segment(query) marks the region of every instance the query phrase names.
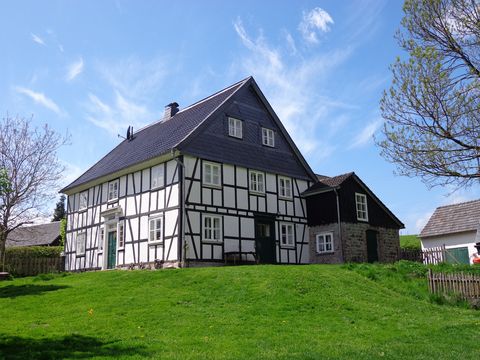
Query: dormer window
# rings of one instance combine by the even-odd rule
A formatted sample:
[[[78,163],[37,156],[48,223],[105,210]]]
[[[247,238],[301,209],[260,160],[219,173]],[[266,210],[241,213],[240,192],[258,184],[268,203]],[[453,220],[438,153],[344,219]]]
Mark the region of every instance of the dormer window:
[[[357,220],[364,221],[368,221],[368,213],[367,202],[367,198],[365,194],[355,193],[356,207],[357,216]]]
[[[272,147],[276,146],[274,144],[274,132],[272,129],[262,128],[262,144],[266,146]]]
[[[228,118],[229,128],[229,136],[239,138],[241,139],[243,137],[242,120],[230,117]]]

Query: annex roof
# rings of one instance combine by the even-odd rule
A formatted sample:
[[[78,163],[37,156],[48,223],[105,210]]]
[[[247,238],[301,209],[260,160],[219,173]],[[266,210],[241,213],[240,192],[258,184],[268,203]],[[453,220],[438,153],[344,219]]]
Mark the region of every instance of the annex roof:
[[[55,242],[60,236],[60,221],[53,222],[44,224],[20,227],[9,233],[6,242],[6,247],[31,246],[48,246]]]
[[[434,212],[425,226],[422,230],[419,236],[423,238],[424,237],[436,236],[469,231],[475,231],[479,228],[480,218],[480,199],[478,200],[470,201],[456,204],[438,207]]]
[[[322,193],[328,192],[340,188],[343,183],[349,179],[352,178],[362,187],[381,208],[402,228],[404,228],[404,225],[388,208],[370,189],[354,172],[348,172],[343,174],[331,177],[317,174],[318,182],[314,184],[308,189],[302,193],[302,196],[307,197]]]

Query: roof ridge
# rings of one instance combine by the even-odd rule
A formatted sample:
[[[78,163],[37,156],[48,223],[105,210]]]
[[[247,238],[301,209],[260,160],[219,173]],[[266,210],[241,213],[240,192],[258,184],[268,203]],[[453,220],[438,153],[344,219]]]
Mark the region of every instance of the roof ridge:
[[[480,199],[475,199],[477,200],[471,200],[463,202],[456,203],[444,205],[439,206],[435,209],[445,208],[448,207],[452,207],[462,205],[471,203],[476,202],[480,202]]]

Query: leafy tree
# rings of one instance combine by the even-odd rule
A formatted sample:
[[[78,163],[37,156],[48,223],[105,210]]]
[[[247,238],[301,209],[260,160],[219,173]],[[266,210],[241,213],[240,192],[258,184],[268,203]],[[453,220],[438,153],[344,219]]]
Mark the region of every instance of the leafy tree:
[[[4,184],[0,193],[0,259],[4,264],[5,245],[8,234],[15,229],[30,222],[34,218],[47,215],[42,211],[54,195],[51,191],[58,188],[58,182],[64,170],[57,157],[56,153],[59,148],[67,142],[67,136],[63,137],[46,125],[40,128],[33,128],[30,120],[19,117],[11,117],[7,115],[0,123],[0,169],[4,170],[3,179],[0,184]]]
[[[65,195],[62,194],[60,197],[59,201],[56,204],[56,206],[54,210],[53,219],[52,217],[52,222],[57,221],[59,221],[65,218],[66,214],[65,207],[65,199],[66,199]]]
[[[397,59],[391,67],[393,78],[390,89],[384,93],[381,103],[381,112],[385,121],[382,137],[375,139],[383,157],[397,165],[397,172],[402,175],[419,176],[428,186],[452,184],[458,188],[478,183],[480,176],[480,3],[474,0],[405,0],[404,7],[403,29],[397,33],[398,44],[409,54],[406,60]]]

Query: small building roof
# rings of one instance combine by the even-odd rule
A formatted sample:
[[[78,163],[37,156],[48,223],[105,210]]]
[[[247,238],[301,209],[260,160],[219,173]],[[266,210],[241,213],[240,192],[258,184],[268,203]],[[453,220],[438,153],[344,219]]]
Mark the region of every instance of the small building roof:
[[[44,224],[20,227],[14,230],[8,234],[6,242],[6,247],[33,246],[46,246],[51,245],[60,238],[60,221],[54,222]]]
[[[400,228],[404,228],[404,225],[372,191],[368,187],[354,172],[350,172],[331,177],[323,175],[316,174],[318,181],[305,191],[302,194],[302,196],[307,197],[335,190],[341,187],[344,182],[351,178],[359,184],[371,197],[400,227]]]
[[[470,231],[475,231],[479,228],[480,216],[480,199],[478,200],[471,201],[450,205],[442,206],[437,208],[419,235],[421,238]]]

